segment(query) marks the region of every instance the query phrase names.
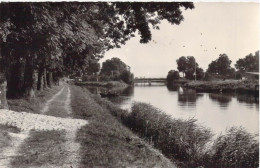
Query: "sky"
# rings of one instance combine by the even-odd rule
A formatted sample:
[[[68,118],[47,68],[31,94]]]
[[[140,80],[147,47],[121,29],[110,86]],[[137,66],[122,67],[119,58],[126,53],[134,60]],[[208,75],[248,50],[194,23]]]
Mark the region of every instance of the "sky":
[[[139,43],[140,37],[137,36],[131,39],[124,45],[119,48],[113,49],[106,52],[103,59],[100,60],[101,65],[105,60],[117,57],[131,67],[131,72],[133,72],[136,77],[166,77],[169,70],[177,70],[176,60],[182,56],[194,56],[198,65],[205,70],[208,68],[208,64],[217,59],[219,55],[224,53],[227,54],[232,62],[231,66],[234,67],[235,62],[240,58],[242,58],[251,53],[255,53],[259,48],[259,31],[260,27],[259,22],[259,3],[231,2],[194,2],[195,8],[192,10],[183,10],[184,21],[179,25],[171,25],[166,21],[162,21],[160,25],[160,30],[152,30],[152,38],[151,42],[144,44]]]

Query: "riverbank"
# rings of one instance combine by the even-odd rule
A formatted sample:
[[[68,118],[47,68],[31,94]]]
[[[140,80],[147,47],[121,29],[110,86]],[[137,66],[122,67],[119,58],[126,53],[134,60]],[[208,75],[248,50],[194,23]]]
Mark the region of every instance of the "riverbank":
[[[51,120],[58,121],[62,118],[69,118],[72,120],[80,119],[89,123],[79,129],[63,129],[59,130],[53,124],[53,130],[27,130],[26,136],[19,136],[24,135],[24,131],[18,132],[17,137],[24,137],[22,138],[14,138],[13,141],[6,141],[12,139],[12,132],[5,128],[10,126],[2,123],[0,136],[4,135],[4,142],[0,141],[1,145],[4,149],[0,152],[0,156],[6,156],[1,152],[7,149],[12,151],[12,156],[6,159],[6,167],[33,167],[85,167],[161,167],[172,168],[176,167],[170,160],[165,157],[158,151],[154,149],[148,144],[137,136],[124,126],[111,114],[111,110],[101,106],[96,102],[88,91],[83,91],[82,88],[65,84],[61,86],[52,88],[36,95],[35,100],[10,100],[10,109],[15,109],[18,111],[23,111],[27,110],[35,116],[39,114],[44,118],[51,118]],[[45,102],[44,106],[40,105],[40,101]],[[27,122],[26,117],[19,117]],[[15,146],[9,144],[13,144],[17,142]],[[16,124],[16,121],[10,124]],[[41,109],[36,110],[37,107]],[[18,117],[13,119],[19,119]],[[20,112],[13,113],[15,114]]]
[[[216,80],[212,81],[191,81],[183,85],[184,87],[194,89],[198,92],[210,92],[208,93],[215,92],[224,92],[222,93],[229,92],[248,93],[254,94],[256,93],[255,88],[255,86],[259,84],[258,81],[240,80]]]
[[[125,88],[129,86],[129,85],[121,81],[114,81],[102,82],[98,82],[89,81],[85,82],[75,82],[75,85],[79,86],[83,86],[98,87],[102,87],[107,89],[120,88]]]
[[[180,167],[195,167],[216,168],[221,167],[240,168],[249,167],[251,168],[258,167],[259,145],[258,139],[258,135],[254,135],[249,133],[240,127],[233,127],[227,130],[225,134],[219,135],[214,140],[210,129],[198,125],[196,120],[192,119],[187,120],[175,119],[167,115],[162,111],[148,104],[142,103],[135,103],[130,111],[128,112],[119,108],[109,101],[105,99],[102,99],[98,96],[92,95],[96,102],[104,108],[107,108],[120,121],[138,135],[158,149]]]

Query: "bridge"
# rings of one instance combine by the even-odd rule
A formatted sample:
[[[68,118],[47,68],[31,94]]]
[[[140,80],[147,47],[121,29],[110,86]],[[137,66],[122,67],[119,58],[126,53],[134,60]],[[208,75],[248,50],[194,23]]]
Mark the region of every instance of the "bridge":
[[[166,78],[136,78],[135,77],[134,82],[137,86],[138,84],[145,85],[152,85],[152,83],[160,83],[165,85],[166,83],[167,85],[167,81]]]

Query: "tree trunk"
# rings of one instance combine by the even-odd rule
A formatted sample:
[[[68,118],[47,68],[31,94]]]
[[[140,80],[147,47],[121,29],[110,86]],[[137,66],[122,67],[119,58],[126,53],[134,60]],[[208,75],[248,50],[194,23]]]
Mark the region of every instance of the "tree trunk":
[[[23,96],[23,86],[24,68],[24,63],[17,62],[11,66],[10,67],[7,71],[8,71],[7,82],[7,98],[19,98]]]
[[[59,78],[57,74],[57,72],[53,72],[52,75],[54,84],[58,86],[59,86]]]
[[[1,72],[0,75],[0,109],[8,109],[8,106],[6,96],[6,90],[7,82],[5,78],[5,74]]]
[[[42,64],[38,69],[38,75],[37,86],[37,90],[41,90],[39,91],[43,90],[43,89],[44,85],[43,87],[44,81],[43,82],[44,74],[44,69]]]
[[[7,64],[5,63],[3,58],[1,54],[0,55],[0,109],[8,109],[8,106],[6,97],[6,93],[7,89],[6,90],[7,85],[6,76],[6,70],[9,64]]]
[[[25,97],[30,99],[34,97],[35,97],[33,85],[34,83],[34,76],[33,59],[30,57],[29,56],[26,60],[24,75],[23,93],[23,97],[24,95]]]
[[[47,68],[43,67],[43,86],[44,88],[48,88],[47,83],[47,74],[46,69]]]
[[[53,77],[52,76],[52,72],[50,70],[47,74],[47,83],[48,87],[50,87],[51,89],[52,85],[52,81]]]

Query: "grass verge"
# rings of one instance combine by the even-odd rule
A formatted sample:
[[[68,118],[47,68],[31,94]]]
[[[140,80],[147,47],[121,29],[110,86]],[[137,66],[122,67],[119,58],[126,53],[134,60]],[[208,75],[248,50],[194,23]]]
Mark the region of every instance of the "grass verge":
[[[12,167],[26,168],[31,166],[38,167],[42,166],[47,167],[61,167],[61,166],[66,159],[67,155],[65,151],[64,150],[64,143],[66,142],[65,137],[65,131],[30,131],[29,137],[25,139],[25,140],[19,148],[18,153],[16,157],[12,159],[11,163]]]
[[[81,87],[73,86],[71,87],[72,95],[72,109],[74,114],[74,118],[88,119],[89,124],[83,127],[78,131],[77,136],[77,140],[81,145],[80,151],[81,155],[81,167],[150,167],[171,167],[171,168],[175,167],[172,163],[161,154],[157,151],[153,150],[150,146],[136,136],[128,129],[119,122],[115,117],[111,115],[110,110],[103,106],[101,106],[96,102],[88,91],[83,92]]]

